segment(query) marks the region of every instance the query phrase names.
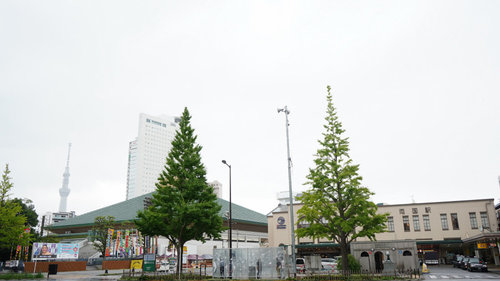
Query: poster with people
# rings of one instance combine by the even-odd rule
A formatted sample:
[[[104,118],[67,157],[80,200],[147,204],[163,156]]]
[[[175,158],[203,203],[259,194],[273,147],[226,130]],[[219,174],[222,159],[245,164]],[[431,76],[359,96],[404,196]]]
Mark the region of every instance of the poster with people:
[[[58,259],[74,259],[78,258],[79,249],[79,245],[77,244],[49,243],[37,242],[33,244],[33,251],[32,260],[37,260]]]

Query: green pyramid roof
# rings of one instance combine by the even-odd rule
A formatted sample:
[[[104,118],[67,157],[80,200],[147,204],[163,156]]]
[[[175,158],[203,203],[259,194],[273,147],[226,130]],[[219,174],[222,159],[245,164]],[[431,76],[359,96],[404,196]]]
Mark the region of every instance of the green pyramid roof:
[[[90,226],[94,224],[94,219],[99,216],[113,216],[116,223],[130,222],[137,218],[137,212],[144,209],[144,199],[148,197],[152,197],[152,193],[148,193],[143,195],[96,210],[47,226],[48,229],[56,229],[72,227],[77,227]],[[257,225],[267,225],[267,217],[263,214],[251,210],[233,203],[232,204],[232,221]],[[225,221],[225,215],[229,209],[229,202],[223,199],[217,198],[217,201],[222,207],[219,214]]]

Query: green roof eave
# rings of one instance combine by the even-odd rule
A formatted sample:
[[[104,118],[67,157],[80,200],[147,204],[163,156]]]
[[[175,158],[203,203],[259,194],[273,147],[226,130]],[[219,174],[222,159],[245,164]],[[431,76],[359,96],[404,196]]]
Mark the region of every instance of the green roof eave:
[[[152,196],[152,193],[148,193],[137,197],[108,206],[56,223],[47,227],[47,229],[62,229],[84,227],[92,227],[96,216],[111,216],[115,217],[115,224],[132,223],[137,217],[137,212],[144,209],[144,199]],[[236,222],[244,223],[257,226],[267,226],[267,217],[264,215],[239,205],[232,203],[232,220]],[[221,207],[219,214],[223,219],[229,208],[229,202],[221,198],[217,198],[217,202]]]
[[[232,220],[234,225],[235,222],[245,223],[254,225],[267,226],[268,224],[268,223],[252,221],[248,220],[235,219],[233,218]],[[227,221],[227,219],[225,218],[222,219],[225,221]]]
[[[92,226],[95,224],[93,223],[85,223],[83,224],[65,225],[51,225],[44,227],[47,229],[64,229],[74,227],[85,227]],[[114,221],[114,224],[120,224],[129,223],[133,223],[133,220],[121,220],[119,221]]]
[[[83,238],[88,236],[88,233],[86,232],[82,233],[73,233],[59,234],[52,235],[55,236],[56,238],[73,237],[81,237]]]

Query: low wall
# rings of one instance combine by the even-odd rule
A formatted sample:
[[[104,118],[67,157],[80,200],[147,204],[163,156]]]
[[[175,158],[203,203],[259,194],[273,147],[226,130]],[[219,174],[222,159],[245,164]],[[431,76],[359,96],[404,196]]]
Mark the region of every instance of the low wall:
[[[102,269],[104,270],[109,269],[107,270],[122,269],[130,269],[131,260],[104,260],[102,264]]]
[[[35,262],[25,262],[24,265],[25,268],[24,271],[30,273],[34,272],[34,268],[36,272],[48,272],[49,263],[50,264],[57,264],[58,266],[58,272],[73,271],[85,271],[86,269],[86,262],[84,261],[70,261],[66,262],[60,261],[62,262],[36,262],[36,270],[35,267]]]

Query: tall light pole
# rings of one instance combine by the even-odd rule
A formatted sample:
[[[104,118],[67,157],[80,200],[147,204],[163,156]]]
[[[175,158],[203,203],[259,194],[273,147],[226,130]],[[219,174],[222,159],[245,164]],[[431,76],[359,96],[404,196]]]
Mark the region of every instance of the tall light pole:
[[[232,276],[232,209],[231,190],[231,165],[230,165],[225,161],[227,160],[222,160],[222,163],[229,167],[229,277],[231,280]]]
[[[291,162],[289,142],[289,137],[288,126],[289,128],[288,116],[290,112],[287,108],[287,105],[282,109],[277,109],[278,113],[284,112],[286,117],[286,128],[287,148],[288,172],[289,188],[290,210],[291,237],[292,255],[292,273],[296,276],[296,262],[295,245],[294,222],[293,199],[292,189],[291,170]]]

